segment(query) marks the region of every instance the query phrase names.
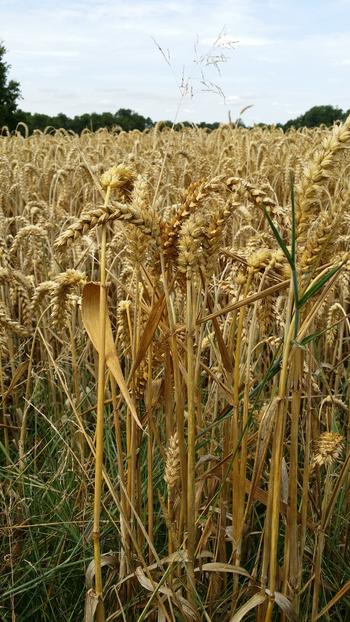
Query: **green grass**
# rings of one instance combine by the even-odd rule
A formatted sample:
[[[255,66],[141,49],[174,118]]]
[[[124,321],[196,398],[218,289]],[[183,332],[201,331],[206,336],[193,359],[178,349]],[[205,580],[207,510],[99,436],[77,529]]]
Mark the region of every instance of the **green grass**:
[[[0,588],[1,597],[0,620],[22,622],[71,622],[84,619],[85,572],[92,559],[92,540],[93,459],[87,453],[83,471],[79,465],[73,425],[64,406],[56,406],[54,412],[45,398],[49,391],[37,391],[35,395],[36,407],[31,408],[28,426],[26,469],[21,479],[17,464],[17,449],[12,445],[10,453],[13,461],[9,466],[2,451],[0,468],[1,486],[0,506],[1,526],[0,535],[1,557]],[[340,494],[337,502],[329,537],[327,541],[323,565],[323,580],[324,592],[321,596],[321,608],[350,577],[350,571],[345,549],[339,546],[339,532],[346,533],[350,517],[346,512],[344,494]],[[120,551],[119,514],[108,490],[104,486],[101,532],[102,553]],[[134,579],[130,584],[130,592],[126,595],[124,586],[120,594],[127,620],[137,619],[150,596]],[[112,481],[117,486],[118,476],[112,414],[107,410],[105,432],[105,465]],[[166,529],[158,497],[155,496],[154,531],[154,542],[160,557],[167,554]],[[118,568],[103,570],[106,583],[106,609],[111,616],[118,606],[112,586],[118,582]],[[228,618],[232,582],[229,577],[217,605],[213,605],[213,621]],[[146,528],[147,475],[146,448],[146,437],[141,444],[139,455],[141,469],[143,506],[140,519]],[[165,496],[165,484],[163,479],[164,465],[160,454],[154,450],[153,489]],[[253,568],[261,532],[257,529],[251,536],[245,554],[245,566],[250,572]],[[350,605],[348,594],[331,609],[329,620],[346,620]],[[262,527],[265,508],[256,504],[254,525]],[[86,429],[93,430],[95,415],[94,411],[85,418]],[[312,562],[313,542],[309,542],[310,549],[306,557],[310,569]],[[307,607],[308,589],[302,595],[302,612]],[[241,589],[242,603],[248,596],[242,581]],[[245,619],[255,620],[254,612]],[[200,597],[200,580],[198,587]]]

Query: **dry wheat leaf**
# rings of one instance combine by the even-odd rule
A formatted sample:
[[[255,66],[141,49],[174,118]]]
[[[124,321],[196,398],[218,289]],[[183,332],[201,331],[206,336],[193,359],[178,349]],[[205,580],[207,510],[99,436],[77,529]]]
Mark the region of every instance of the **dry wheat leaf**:
[[[289,599],[284,595],[279,592],[274,592],[272,596],[272,591],[265,589],[266,594],[273,597],[276,603],[280,608],[289,620],[293,622],[298,622],[298,616],[293,607]]]
[[[172,599],[175,605],[177,605],[187,615],[193,619],[198,620],[197,614],[189,602],[183,597],[178,594],[174,593],[171,589],[154,581],[151,581],[144,573],[141,567],[136,567],[135,575],[139,581],[142,586],[147,590],[155,593],[158,592]]]
[[[230,622],[240,622],[248,612],[265,602],[267,598],[265,594],[259,592],[250,598],[234,615],[230,620]]]
[[[152,592],[157,591],[170,597],[174,595],[173,591],[169,588],[165,586],[160,585],[155,581],[151,581],[145,574],[141,567],[137,567],[135,571],[135,575],[142,586],[147,590]]]
[[[91,587],[86,594],[85,601],[84,622],[93,622],[95,614],[99,601],[99,599],[94,590]]]
[[[188,562],[188,552],[185,550],[179,550],[166,557],[162,558],[159,562],[156,562],[146,567],[146,570],[149,571],[161,568],[163,564],[167,564],[184,562]],[[136,571],[120,579],[116,585],[116,587],[120,587],[122,584],[136,576]]]
[[[186,550],[179,550],[163,558],[158,562],[148,566],[147,569],[150,570],[155,569],[160,567],[164,564],[170,564],[175,563],[188,562],[188,551]]]
[[[179,603],[179,607],[180,613],[184,613],[186,616],[199,622],[199,620],[198,616],[196,612],[188,600],[178,594],[176,594],[176,598]],[[177,604],[176,601],[175,604]]]
[[[134,364],[130,373],[130,377],[134,374],[137,369],[142,361],[150,345],[164,310],[165,304],[165,298],[164,293],[157,301],[154,305],[147,320],[143,333],[140,340],[140,345],[136,355]]]
[[[23,374],[25,373],[28,367],[29,363],[29,361],[25,361],[19,365],[15,371],[12,378],[9,386],[3,396],[3,401],[5,401],[10,394],[13,389],[18,383]]]
[[[145,401],[148,407],[154,408],[158,401],[160,395],[163,382],[163,378],[159,378],[152,380],[151,385],[147,385],[145,393]]]
[[[83,322],[86,330],[97,352],[99,351],[100,341],[100,324],[99,315],[100,293],[100,284],[91,282],[83,286],[82,303],[81,309]],[[141,423],[138,417],[134,403],[131,397],[125,380],[122,372],[113,337],[109,315],[107,309],[106,326],[106,338],[105,349],[106,363],[117,383],[128,407],[138,426],[142,429]]]
[[[195,568],[195,572],[211,571],[212,572],[225,572],[235,574],[239,574],[247,577],[252,579],[251,575],[242,567],[220,562],[210,562],[204,564],[200,567]]]
[[[196,466],[197,469],[200,465],[210,462],[214,462],[213,461],[217,463],[220,459],[216,456],[211,454],[207,454],[200,457],[198,461],[197,459]]]
[[[119,556],[112,552],[110,552],[105,554],[101,555],[101,567],[108,566],[112,568],[117,566],[119,562]],[[87,588],[91,588],[93,586],[93,582],[95,574],[95,562],[93,558],[87,568],[85,575],[85,579]]]
[[[219,316],[225,315],[230,312],[238,309],[242,307],[250,304],[256,301],[266,297],[276,292],[287,288],[290,284],[290,280],[288,278],[287,280],[272,286],[266,289],[251,295],[238,301],[226,306],[219,310],[212,312],[205,316],[198,318],[196,323],[200,324],[208,321]]]
[[[241,117],[245,111],[246,112],[249,109],[255,106],[253,105],[255,104],[250,104],[252,105],[247,105],[242,108],[239,113],[239,117]]]

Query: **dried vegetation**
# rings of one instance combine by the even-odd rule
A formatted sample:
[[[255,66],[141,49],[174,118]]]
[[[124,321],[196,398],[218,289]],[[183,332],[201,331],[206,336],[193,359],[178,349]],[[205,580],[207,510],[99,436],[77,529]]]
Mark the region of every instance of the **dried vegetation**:
[[[211,133],[194,128],[176,132],[158,127],[146,133],[83,132],[80,137],[63,131],[0,137],[0,350],[2,485],[1,493],[2,573],[2,614],[6,620],[81,620],[85,597],[85,620],[116,620],[257,620],[344,620],[349,609],[349,454],[349,326],[350,117],[343,125],[328,129],[289,131],[223,127]]]

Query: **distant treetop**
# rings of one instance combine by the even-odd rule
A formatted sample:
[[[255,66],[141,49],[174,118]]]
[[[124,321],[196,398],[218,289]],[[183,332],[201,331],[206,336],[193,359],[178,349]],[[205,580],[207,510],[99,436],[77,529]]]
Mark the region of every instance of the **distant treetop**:
[[[11,66],[3,60],[6,53],[6,49],[0,41],[0,127],[6,125],[11,126],[17,109],[17,102],[21,95],[20,92],[20,83],[13,80],[8,80],[8,72]]]
[[[292,127],[297,128],[305,127],[309,128],[316,127],[321,125],[332,126],[335,122],[344,120],[348,116],[349,112],[345,112],[338,107],[334,107],[330,105],[322,105],[318,106],[314,106],[307,111],[302,115],[285,123],[283,127],[286,131]]]

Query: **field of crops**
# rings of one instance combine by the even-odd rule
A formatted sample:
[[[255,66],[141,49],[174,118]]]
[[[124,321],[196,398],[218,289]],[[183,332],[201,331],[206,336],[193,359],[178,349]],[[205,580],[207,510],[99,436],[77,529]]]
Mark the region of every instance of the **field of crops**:
[[[350,118],[342,125],[311,130],[248,129],[223,126],[211,133],[195,128],[176,131],[159,126],[145,133],[84,132],[79,136],[63,131],[17,135],[0,137],[0,380],[1,404],[0,427],[1,482],[0,493],[0,618],[6,622],[53,621],[177,621],[238,622],[344,620],[350,619],[350,491],[349,451],[350,263]]]

